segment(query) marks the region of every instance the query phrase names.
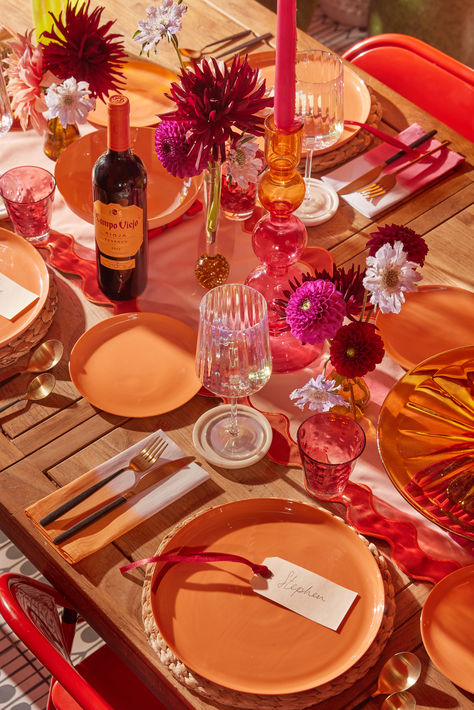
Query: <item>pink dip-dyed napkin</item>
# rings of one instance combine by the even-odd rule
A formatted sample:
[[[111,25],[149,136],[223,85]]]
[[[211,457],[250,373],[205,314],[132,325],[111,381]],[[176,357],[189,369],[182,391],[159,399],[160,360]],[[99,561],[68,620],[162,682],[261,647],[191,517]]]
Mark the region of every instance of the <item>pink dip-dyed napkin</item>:
[[[453,151],[445,149],[413,165],[397,177],[397,183],[389,192],[373,201],[369,201],[356,192],[341,197],[367,218],[371,218],[386,210],[422,188],[434,182],[461,164],[465,157]],[[384,143],[327,174],[321,179],[328,183],[337,191],[373,167],[379,164],[396,152],[392,146]],[[416,122],[396,136],[407,145],[427,131]],[[380,177],[393,171],[411,161],[414,152],[409,151],[406,156],[396,161],[383,170]],[[422,145],[423,153],[440,144],[440,140],[432,139]]]

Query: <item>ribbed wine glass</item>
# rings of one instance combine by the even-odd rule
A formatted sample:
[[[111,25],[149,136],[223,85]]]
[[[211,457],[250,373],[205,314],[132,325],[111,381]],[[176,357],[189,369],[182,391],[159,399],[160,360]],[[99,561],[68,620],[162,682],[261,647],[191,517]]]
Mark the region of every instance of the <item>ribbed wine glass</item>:
[[[343,97],[343,64],[341,58],[332,52],[320,50],[298,52],[296,56],[296,92],[295,111],[297,116],[303,120],[303,148],[306,152],[305,173],[304,179],[306,188],[304,201],[294,213],[307,225],[320,223],[331,217],[338,205],[337,193],[329,186],[320,180],[311,177],[314,151],[326,149],[335,144],[341,136],[344,128]]]
[[[193,441],[199,452],[210,462],[229,468],[240,468],[251,464],[263,457],[272,441],[271,427],[264,416],[251,407],[238,404],[237,400],[257,392],[268,380],[272,371],[266,299],[256,290],[242,284],[225,284],[209,291],[203,298],[200,305],[200,320],[196,358],[196,371],[204,387],[212,393],[227,399],[230,403],[213,408],[200,417],[194,428]]]

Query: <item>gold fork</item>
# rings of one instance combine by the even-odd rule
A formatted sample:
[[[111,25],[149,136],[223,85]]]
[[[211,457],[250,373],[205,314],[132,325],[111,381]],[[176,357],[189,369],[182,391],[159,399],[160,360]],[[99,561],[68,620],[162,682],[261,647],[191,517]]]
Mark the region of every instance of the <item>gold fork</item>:
[[[155,464],[167,447],[167,443],[161,436],[157,435],[139,453],[132,457],[126,466],[112,473],[81,492],[52,511],[40,520],[41,525],[46,526],[87,498],[102,487],[107,483],[125,471],[131,469],[138,473],[145,471]]]
[[[397,181],[396,176],[403,171],[415,163],[438,151],[449,143],[449,140],[445,140],[438,146],[422,154],[389,174],[383,176],[377,181],[365,187],[358,191],[365,199],[369,200],[377,197],[381,197],[394,187]]]

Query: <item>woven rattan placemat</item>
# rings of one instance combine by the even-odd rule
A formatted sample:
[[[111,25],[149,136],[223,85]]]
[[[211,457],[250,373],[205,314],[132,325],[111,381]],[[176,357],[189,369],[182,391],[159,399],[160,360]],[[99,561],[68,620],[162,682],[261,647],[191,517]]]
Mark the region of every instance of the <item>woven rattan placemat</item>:
[[[368,148],[375,139],[374,135],[362,127],[354,136],[338,148],[334,149],[322,154],[314,154],[312,165],[312,175],[318,175],[326,171],[355,157]],[[365,123],[369,126],[377,128],[382,120],[382,107],[374,91],[368,86],[371,99],[371,106],[369,115]],[[300,160],[299,168],[304,174],[305,159]]]
[[[4,345],[0,345],[0,368],[9,366],[28,353],[44,336],[51,325],[58,303],[58,291],[53,272],[49,269],[49,291],[44,305],[41,311],[30,326],[22,333]]]
[[[261,695],[238,692],[216,684],[193,672],[177,658],[165,642],[155,623],[151,603],[151,582],[155,565],[148,565],[142,595],[142,614],[145,630],[150,644],[159,657],[162,664],[167,667],[178,681],[192,691],[214,702],[237,708],[272,710],[279,708],[283,710],[299,710],[328,699],[346,690],[366,674],[379,658],[392,632],[395,611],[394,590],[389,569],[384,557],[380,554],[375,546],[359,535],[368,547],[377,562],[383,579],[385,594],[385,606],[383,618],[377,635],[369,648],[358,662],[345,673],[332,681],[313,689],[299,693],[280,695]],[[194,514],[178,526],[163,540],[157,554],[161,553],[164,547],[177,530],[194,518]]]

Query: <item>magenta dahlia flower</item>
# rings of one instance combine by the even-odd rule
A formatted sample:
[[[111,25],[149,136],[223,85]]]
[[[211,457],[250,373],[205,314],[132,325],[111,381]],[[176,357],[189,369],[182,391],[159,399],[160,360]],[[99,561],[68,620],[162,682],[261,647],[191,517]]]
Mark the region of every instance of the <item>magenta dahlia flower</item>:
[[[207,164],[207,160],[201,160],[197,165],[194,158],[189,158],[190,148],[190,144],[187,135],[190,126],[189,122],[171,121],[162,121],[155,131],[155,147],[158,158],[167,171],[176,177],[182,178],[191,177],[200,174]]]
[[[59,79],[64,80],[72,76],[78,81],[88,81],[92,96],[103,99],[111,90],[119,90],[123,76],[121,69],[127,59],[121,35],[109,32],[115,20],[99,25],[104,7],[98,7],[89,13],[90,0],[84,4],[67,2],[64,19],[61,11],[58,16],[49,11],[54,24],[51,30],[43,32],[40,39],[50,40],[43,45],[44,69],[49,70]]]
[[[369,249],[369,256],[374,256],[381,247],[388,243],[393,247],[394,243],[398,241],[402,242],[404,251],[408,254],[408,260],[423,266],[428,251],[428,247],[424,239],[413,230],[405,226],[393,224],[379,227],[377,232],[371,233],[370,238],[366,245]]]
[[[230,66],[211,58],[203,60],[199,63],[193,60],[191,67],[179,75],[180,84],[172,82],[168,97],[176,103],[176,110],[159,116],[164,121],[189,121],[191,125],[188,131],[191,158],[198,164],[203,160],[210,161],[225,160],[226,142],[230,139],[235,140],[244,132],[256,135],[264,135],[264,117],[260,112],[264,109],[273,105],[273,99],[266,96],[265,81],[261,79],[258,69],[252,70],[246,58],[235,57]]]
[[[343,297],[331,282],[323,280],[305,281],[290,297],[286,310],[286,321],[290,327],[291,333],[303,342],[312,344],[321,343],[326,339],[331,339],[340,327],[346,314],[346,305]]]

